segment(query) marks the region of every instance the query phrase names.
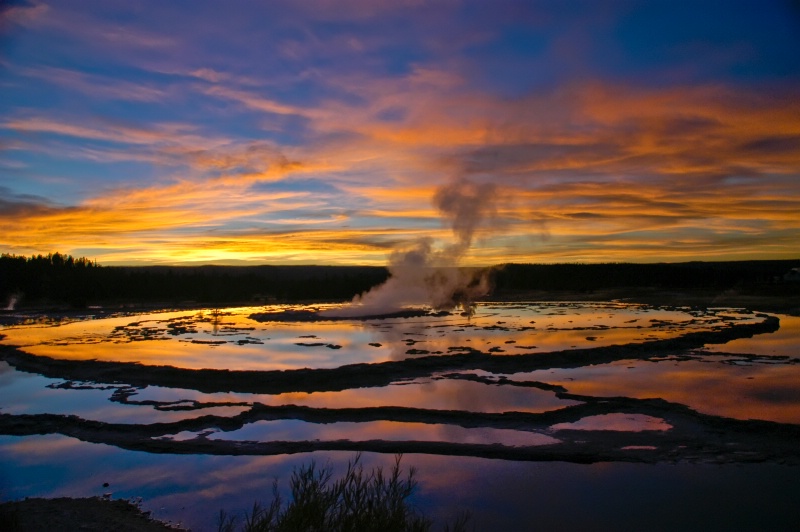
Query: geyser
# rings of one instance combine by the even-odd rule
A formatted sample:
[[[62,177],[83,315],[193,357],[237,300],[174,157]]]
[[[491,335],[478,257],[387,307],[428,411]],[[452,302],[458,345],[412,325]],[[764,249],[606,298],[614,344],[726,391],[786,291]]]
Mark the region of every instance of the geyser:
[[[461,268],[459,263],[471,246],[475,234],[479,227],[495,215],[497,192],[493,184],[472,182],[464,178],[457,178],[439,188],[433,198],[433,202],[453,231],[454,241],[440,249],[436,248],[432,239],[423,237],[402,249],[396,250],[390,255],[388,268],[391,275],[386,282],[354,298],[350,304],[339,309],[324,312],[323,314],[334,317],[381,315],[397,312],[405,308],[419,306],[429,306],[437,310],[447,310],[460,307],[469,313],[474,300],[488,293],[490,287],[485,270]]]

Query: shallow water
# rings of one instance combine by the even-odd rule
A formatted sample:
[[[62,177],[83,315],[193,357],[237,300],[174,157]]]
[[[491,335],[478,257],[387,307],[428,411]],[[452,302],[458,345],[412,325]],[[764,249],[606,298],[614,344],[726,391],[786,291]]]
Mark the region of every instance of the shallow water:
[[[412,502],[416,508],[443,524],[459,513],[469,509],[475,530],[608,530],[795,530],[799,518],[797,502],[800,468],[770,464],[739,464],[717,465],[686,463],[673,464],[522,462],[477,458],[409,454],[402,457],[402,468],[417,467],[419,486]],[[253,499],[269,500],[274,478],[285,496],[292,469],[315,461],[319,465],[331,465],[335,476],[343,473],[353,453],[319,452],[298,455],[248,456],[171,455],[129,452],[110,446],[87,443],[62,436],[23,438],[0,436],[1,457],[4,476],[0,476],[0,491],[5,499],[34,494],[41,496],[98,496],[110,492],[114,498],[143,499],[143,507],[153,512],[154,517],[180,523],[197,531],[216,531],[215,516],[221,508],[241,516],[252,507]],[[376,466],[391,467],[392,456],[366,453],[362,460],[366,469]]]
[[[56,325],[5,327],[3,343],[19,346],[29,353],[63,359],[120,361],[194,369],[273,370],[304,368],[329,368],[356,363],[371,363],[432,354],[451,354],[474,349],[500,355],[509,355],[621,344],[673,337],[689,331],[710,330],[732,320],[744,323],[758,320],[752,314],[733,311],[703,312],[611,303],[547,303],[506,305],[494,304],[481,305],[473,316],[467,317],[457,314],[390,319],[301,322],[285,321],[259,322],[249,317],[258,312],[279,312],[298,308],[285,306],[255,307],[168,312],[85,320]],[[333,305],[319,305],[311,308],[325,310]]]
[[[365,465],[390,465],[392,452],[405,452],[404,464],[420,468],[418,504],[432,516],[443,520],[461,508],[472,508],[477,528],[527,529],[531,520],[594,529],[687,527],[690,519],[652,520],[647,512],[609,513],[614,494],[642,506],[648,493],[666,497],[665,504],[691,504],[686,497],[665,488],[683,482],[698,495],[706,488],[734,499],[755,501],[748,512],[739,507],[706,522],[744,523],[771,496],[777,508],[765,523],[787,523],[789,508],[781,506],[787,489],[800,494],[800,449],[800,318],[781,316],[777,331],[767,315],[740,309],[657,308],[619,303],[537,303],[481,304],[473,316],[431,314],[409,318],[303,322],[258,320],[258,312],[280,313],[297,307],[254,307],[158,312],[4,327],[0,354],[0,495],[4,500],[28,496],[92,496],[108,490],[116,497],[145,497],[144,507],[159,516],[211,531],[217,509],[244,510],[258,491],[266,498],[275,475],[287,482],[292,469],[312,457],[342,468],[357,451],[365,452]],[[598,506],[582,510],[583,519],[561,515],[571,501]],[[590,496],[586,489],[607,482],[607,495]],[[509,485],[538,498],[524,500],[504,487]],[[37,366],[38,357],[49,357],[67,363]],[[100,368],[91,359],[110,363]]]

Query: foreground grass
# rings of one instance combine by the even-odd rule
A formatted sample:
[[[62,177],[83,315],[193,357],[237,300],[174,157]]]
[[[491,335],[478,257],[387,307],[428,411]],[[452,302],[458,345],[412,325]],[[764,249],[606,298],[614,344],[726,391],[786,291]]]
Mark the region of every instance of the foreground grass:
[[[290,483],[291,498],[286,505],[278,492],[277,479],[273,485],[272,501],[267,505],[256,502],[250,512],[246,513],[240,529],[245,532],[329,531],[387,532],[402,531],[425,532],[431,529],[433,522],[411,507],[408,499],[416,489],[415,468],[411,467],[405,477],[400,466],[402,455],[397,455],[391,471],[386,475],[380,466],[367,473],[360,462],[360,452],[348,465],[345,475],[337,480],[333,480],[331,467],[319,468],[313,460],[309,465],[294,470]],[[218,532],[235,532],[239,523],[236,517],[221,509],[218,519]],[[464,531],[469,517],[467,513],[444,527],[448,531]]]

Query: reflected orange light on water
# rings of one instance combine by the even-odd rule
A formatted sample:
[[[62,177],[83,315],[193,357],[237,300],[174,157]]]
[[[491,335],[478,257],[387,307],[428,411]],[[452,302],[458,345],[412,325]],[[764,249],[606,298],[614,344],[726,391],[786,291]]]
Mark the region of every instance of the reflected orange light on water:
[[[761,335],[751,338],[737,339],[722,345],[708,345],[705,349],[711,352],[755,354],[770,356],[783,356],[795,358],[800,358],[800,345],[797,340],[800,336],[800,316],[779,315],[780,323],[780,330],[768,335]]]
[[[449,379],[445,380],[420,379],[404,384],[373,388],[352,389],[334,392],[297,393],[281,394],[270,397],[260,396],[267,404],[295,404],[319,408],[362,408],[390,406],[438,410],[456,410],[480,412],[504,412],[509,411],[544,412],[579,403],[575,401],[558,399],[552,392],[533,388],[521,388],[494,386],[476,382]]]
[[[646,415],[638,414],[629,414],[616,413],[612,414],[605,414],[585,417],[575,422],[555,424],[551,426],[551,430],[590,430],[588,431],[600,430],[626,432],[639,432],[648,430],[663,431],[669,430],[672,426],[661,419]]]
[[[483,444],[501,444],[515,446],[527,446],[548,445],[560,442],[556,437],[536,432],[489,428],[467,428],[451,425],[405,422],[381,421],[357,422],[340,422],[329,425],[308,424],[297,421],[259,421],[237,431],[215,433],[209,436],[210,439],[257,441],[287,441],[325,439],[329,440],[366,441],[374,440],[397,441],[422,441],[453,442]],[[185,437],[192,437],[191,433]]]
[[[12,452],[17,455],[22,462],[35,462],[45,458],[60,455],[68,455],[83,444],[79,441],[75,439],[58,437],[59,438],[38,438],[34,439],[26,438],[19,438],[3,444],[4,452]]]
[[[528,379],[545,379],[552,384],[560,384],[574,394],[608,397],[622,396],[642,399],[657,398],[684,405],[702,413],[739,419],[760,419],[788,423],[800,423],[800,373],[793,364],[742,361],[738,364],[722,362],[728,357],[701,357],[695,360],[624,361],[569,370],[560,369],[524,374]],[[522,373],[514,378],[522,378]]]
[[[691,331],[709,330],[724,324],[724,314],[693,315],[689,310],[656,309],[635,305],[600,303],[498,305],[485,302],[471,318],[457,314],[401,319],[298,322],[294,321],[259,322],[248,317],[253,313],[282,311],[293,307],[246,307],[226,309],[220,314],[214,310],[175,311],[78,321],[55,326],[18,326],[5,328],[3,343],[15,345],[32,354],[64,359],[136,362],[146,365],[168,365],[187,369],[280,370],[303,368],[329,368],[356,363],[370,363],[430,355],[448,355],[476,351],[502,356],[624,344],[676,337]],[[754,315],[730,314],[740,323],[759,321]],[[308,308],[331,308],[325,305]]]
[[[302,322],[258,322],[249,317],[253,312],[287,310],[282,306],[162,312],[80,321],[53,326],[20,326],[3,328],[3,343],[19,346],[28,353],[72,360],[107,360],[195,369],[205,368],[275,370],[306,368],[332,368],[355,363],[373,363],[439,354],[452,355],[474,351],[505,357],[569,349],[644,342],[760,320],[754,314],[740,311],[693,312],[687,309],[661,309],[617,303],[541,303],[503,304],[483,303],[471,319],[457,314],[403,319]],[[563,386],[568,392],[581,395],[666,399],[706,413],[741,419],[753,418],[795,423],[800,421],[800,377],[787,360],[732,354],[738,351],[772,356],[792,353],[797,341],[800,319],[783,316],[781,330],[693,352],[687,358],[657,358],[509,375],[513,380],[530,380]],[[492,374],[484,375],[485,383],[433,374],[428,377],[376,387],[312,393],[256,394],[211,394],[154,387],[138,390],[134,400],[180,401],[184,400],[260,402],[269,405],[295,404],[316,408],[358,408],[397,406],[422,409],[485,412],[544,412],[575,405],[576,401],[559,399],[553,391],[527,386],[492,385]],[[13,413],[64,412],[109,421],[150,422],[182,419],[189,414],[136,409],[105,403],[103,391],[84,392],[47,388],[7,408]],[[228,415],[242,411],[242,407],[222,407],[204,412]],[[5,391],[31,387],[18,378]],[[49,403],[63,405],[54,410]]]

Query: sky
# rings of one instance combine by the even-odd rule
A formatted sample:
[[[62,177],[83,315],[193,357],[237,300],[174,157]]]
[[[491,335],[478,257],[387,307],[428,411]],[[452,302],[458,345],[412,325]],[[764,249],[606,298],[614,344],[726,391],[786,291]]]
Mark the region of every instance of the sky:
[[[460,264],[792,259],[800,257],[800,2],[789,0],[662,1],[360,0],[211,1],[5,0],[0,6],[0,252],[21,255],[58,252],[95,259],[102,265],[193,264],[283,264],[384,265],[392,252],[425,244],[437,250],[458,248]]]

